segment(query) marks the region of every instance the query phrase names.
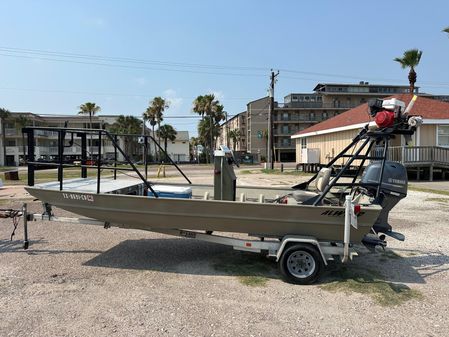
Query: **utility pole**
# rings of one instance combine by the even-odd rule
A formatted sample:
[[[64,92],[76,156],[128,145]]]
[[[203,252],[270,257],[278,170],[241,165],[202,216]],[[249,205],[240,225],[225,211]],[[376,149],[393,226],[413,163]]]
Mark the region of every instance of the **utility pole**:
[[[228,115],[227,111],[224,111],[225,115],[225,127],[226,141],[226,145],[229,149],[229,130],[228,119]],[[233,150],[235,150],[234,148]]]
[[[273,150],[274,146],[273,141],[273,123],[274,101],[274,89],[276,81],[276,77],[279,75],[279,71],[275,72],[271,70],[270,80],[269,99],[270,99],[268,119],[268,130],[267,153],[267,161],[270,169],[274,169],[275,154]]]
[[[210,162],[213,163],[214,154],[213,141],[213,123],[212,114],[210,114],[210,143],[211,141],[210,148]]]

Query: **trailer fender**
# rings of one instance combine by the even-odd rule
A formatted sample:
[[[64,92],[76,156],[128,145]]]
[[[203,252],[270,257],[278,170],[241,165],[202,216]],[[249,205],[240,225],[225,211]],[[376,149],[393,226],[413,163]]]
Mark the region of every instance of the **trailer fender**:
[[[303,243],[312,245],[316,247],[320,255],[321,256],[325,266],[329,265],[328,264],[324,254],[318,241],[313,237],[302,236],[288,235],[290,236],[286,236],[282,239],[281,244],[276,254],[276,262],[279,262],[279,260],[284,250],[290,242],[291,243]]]

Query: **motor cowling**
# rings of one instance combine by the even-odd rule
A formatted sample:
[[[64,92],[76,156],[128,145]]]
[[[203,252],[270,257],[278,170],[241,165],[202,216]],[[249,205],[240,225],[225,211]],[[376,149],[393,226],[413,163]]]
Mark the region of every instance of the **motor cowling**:
[[[387,233],[393,229],[388,222],[388,215],[392,208],[402,199],[406,197],[408,185],[407,170],[403,165],[397,162],[387,161],[385,163],[382,181],[380,187],[380,193],[377,201],[382,208],[378,218],[372,228],[377,232]],[[369,164],[365,169],[361,179],[361,185],[365,187],[369,194],[374,196],[377,192],[377,186],[372,186],[369,184],[377,184],[379,181],[382,164],[380,161]]]

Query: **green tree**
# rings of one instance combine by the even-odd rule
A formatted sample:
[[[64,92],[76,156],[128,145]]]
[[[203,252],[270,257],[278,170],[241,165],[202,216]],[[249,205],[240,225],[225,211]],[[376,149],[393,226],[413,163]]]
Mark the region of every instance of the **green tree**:
[[[88,115],[89,117],[89,121],[90,125],[89,126],[91,130],[92,128],[92,117],[97,113],[101,111],[101,107],[92,102],[88,102],[79,106],[80,111],[77,113],[83,115]]]
[[[21,129],[32,124],[32,121],[25,115],[19,115],[19,116],[15,118],[15,125],[18,130],[21,131]]]
[[[124,152],[132,158],[136,155],[137,141],[134,137],[126,135],[127,134],[139,134],[141,130],[142,126],[142,121],[134,116],[128,116],[120,115],[114,123],[110,127],[110,131],[115,134],[119,135],[121,134],[126,134],[123,137],[124,143]]]
[[[168,156],[167,152],[168,140],[173,141],[176,139],[177,132],[171,125],[167,124],[161,126],[158,130],[158,137],[163,139],[164,141],[164,149],[166,156]]]
[[[30,119],[25,115],[23,115],[21,114],[15,118],[15,126],[18,131],[22,134],[22,145],[23,155],[23,159],[25,159],[26,148],[25,145],[25,136],[22,132],[22,130],[24,127],[32,125],[32,120]]]
[[[212,160],[214,145],[214,140],[219,136],[219,132],[220,122],[225,119],[224,108],[220,103],[215,97],[214,94],[207,94],[205,95],[201,95],[196,98],[193,103],[193,112],[199,114],[202,118],[198,125],[198,129],[199,137],[203,143],[207,146],[209,150],[210,157]],[[206,125],[208,122],[208,126]]]
[[[241,136],[240,131],[241,130],[236,129],[232,129],[234,130],[229,131],[229,138],[231,139],[233,146],[233,150],[236,150],[236,145],[238,141],[239,141]]]
[[[5,120],[9,118],[11,114],[10,111],[4,108],[0,108],[0,120],[2,128],[2,133],[3,153],[3,164],[6,165],[6,143],[5,124]]]
[[[85,103],[79,106],[80,111],[77,113],[80,115],[88,115],[89,117],[89,128],[92,129],[92,118],[97,112],[101,111],[101,110],[100,106],[97,106],[96,103],[88,102]],[[92,133],[90,136],[90,141],[92,147],[93,138]],[[89,147],[89,151],[92,155],[92,152]]]
[[[414,93],[415,85],[417,79],[417,75],[415,71],[415,67],[417,67],[420,61],[423,52],[417,49],[412,49],[410,50],[405,51],[402,58],[395,58],[394,61],[399,62],[401,66],[403,69],[410,68],[408,77],[410,85],[410,91],[412,94]]]
[[[446,28],[441,31],[449,34],[449,27],[446,27]]]
[[[169,108],[170,103],[166,100],[163,98],[159,96],[155,97],[154,97],[152,101],[150,101],[149,106],[146,111],[145,114],[148,121],[149,119],[151,126],[152,124],[153,138],[154,136],[154,127],[157,123],[159,130],[160,126],[160,125],[163,120],[163,114],[165,110]],[[155,156],[157,153],[156,144],[155,146]],[[158,141],[160,144],[160,138],[159,136]]]

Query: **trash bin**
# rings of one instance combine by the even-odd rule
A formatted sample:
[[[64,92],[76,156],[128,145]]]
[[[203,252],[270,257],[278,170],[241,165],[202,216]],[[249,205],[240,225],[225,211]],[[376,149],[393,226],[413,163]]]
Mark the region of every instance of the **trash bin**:
[[[19,177],[18,170],[12,170],[10,171],[6,171],[4,172],[5,180],[19,180]]]

